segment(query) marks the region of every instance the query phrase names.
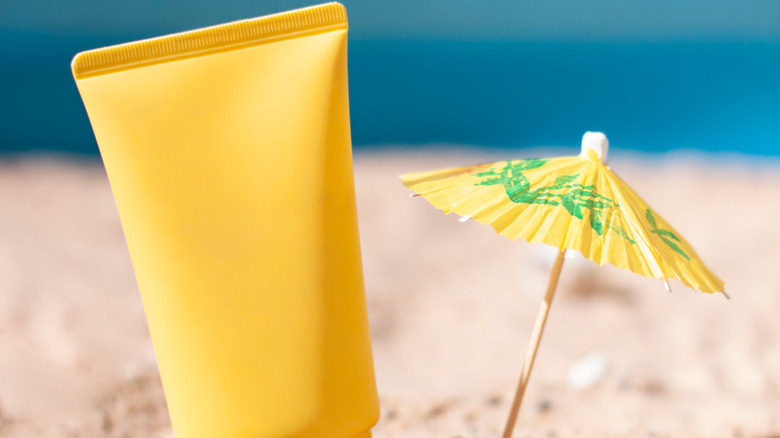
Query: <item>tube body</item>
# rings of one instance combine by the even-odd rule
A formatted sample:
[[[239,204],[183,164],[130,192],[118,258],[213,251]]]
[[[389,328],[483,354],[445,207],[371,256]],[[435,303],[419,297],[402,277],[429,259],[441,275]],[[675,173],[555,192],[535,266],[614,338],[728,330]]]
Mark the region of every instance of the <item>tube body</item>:
[[[321,6],[78,54],[71,65],[98,143],[118,209],[153,340],[176,438],[365,437],[379,416],[362,275],[354,193],[348,106],[346,13],[340,3]]]

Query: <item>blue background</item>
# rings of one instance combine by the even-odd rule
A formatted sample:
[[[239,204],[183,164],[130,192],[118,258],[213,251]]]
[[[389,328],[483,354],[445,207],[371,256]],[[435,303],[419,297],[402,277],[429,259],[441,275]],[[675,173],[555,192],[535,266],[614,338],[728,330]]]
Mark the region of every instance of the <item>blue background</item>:
[[[689,148],[711,151],[735,151],[761,155],[780,155],[780,0],[706,1],[685,0],[644,2],[629,0],[476,1],[344,0],[350,19],[350,89],[353,141],[359,147],[393,144],[449,143],[497,147],[521,147],[545,145],[577,145],[584,130],[603,130],[614,145],[653,152]],[[4,0],[0,11],[0,154],[42,150],[97,155],[97,147],[69,69],[70,59],[79,51],[312,5],[303,1],[120,1],[76,0],[68,2]]]

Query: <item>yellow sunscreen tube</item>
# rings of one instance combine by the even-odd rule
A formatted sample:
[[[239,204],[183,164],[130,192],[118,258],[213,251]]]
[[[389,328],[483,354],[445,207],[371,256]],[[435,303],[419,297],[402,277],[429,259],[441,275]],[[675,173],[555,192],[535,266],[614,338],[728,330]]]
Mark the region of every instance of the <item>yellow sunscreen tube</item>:
[[[347,67],[347,18],[342,4],[329,4],[81,53],[72,61],[72,70],[99,145],[120,216],[154,345],[176,438],[366,438],[379,416],[362,274],[355,205],[348,104]]]

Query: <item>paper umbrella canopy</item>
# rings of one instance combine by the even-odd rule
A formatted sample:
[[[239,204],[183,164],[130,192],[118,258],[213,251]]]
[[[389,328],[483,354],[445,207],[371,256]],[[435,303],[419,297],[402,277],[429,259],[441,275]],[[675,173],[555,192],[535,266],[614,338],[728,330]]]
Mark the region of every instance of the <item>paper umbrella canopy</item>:
[[[609,143],[603,133],[588,132],[583,136],[582,153],[578,156],[544,159],[515,160],[458,168],[406,174],[401,177],[402,183],[446,213],[452,212],[492,226],[498,233],[511,239],[521,237],[531,243],[543,242],[559,249],[529,345],[514,400],[502,437],[510,438],[531,372],[567,250],[577,250],[585,257],[601,265],[607,263],[645,276],[661,279],[669,290],[668,278],[676,278],[689,287],[708,293],[723,292],[723,282],[706,267],[689,244],[604,163]]]
[[[511,239],[522,238],[532,243],[543,242],[556,248],[577,250],[585,257],[601,265],[607,263],[645,276],[661,279],[675,278],[691,288],[710,293],[723,291],[723,282],[706,267],[689,244],[661,217],[652,209],[600,159],[599,154],[606,155],[606,138],[600,133],[589,133],[583,138],[583,155],[557,158],[514,160],[459,168],[404,174],[401,182],[445,213],[453,212],[492,226],[496,232]],[[585,143],[590,134],[603,137],[603,144],[591,148]]]

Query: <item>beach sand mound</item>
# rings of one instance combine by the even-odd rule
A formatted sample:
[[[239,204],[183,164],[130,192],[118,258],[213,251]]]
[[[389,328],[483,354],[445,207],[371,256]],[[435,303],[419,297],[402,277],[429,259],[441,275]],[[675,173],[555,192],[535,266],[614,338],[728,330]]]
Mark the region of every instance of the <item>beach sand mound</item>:
[[[693,156],[627,157],[614,154],[611,167],[692,244],[707,265],[724,280],[732,299],[694,292],[673,281],[673,294],[666,293],[661,282],[575,258],[567,261],[516,431],[515,437],[780,437],[780,229],[780,164],[733,159],[723,160]],[[356,156],[356,181],[366,286],[382,417],[374,432],[374,438],[493,437],[501,434],[552,259],[550,249],[496,236],[490,227],[444,215],[398,183],[400,173],[513,158],[481,152],[438,149],[417,152],[367,151]],[[45,158],[0,161],[0,437],[173,437],[140,300],[108,183],[100,163]]]

